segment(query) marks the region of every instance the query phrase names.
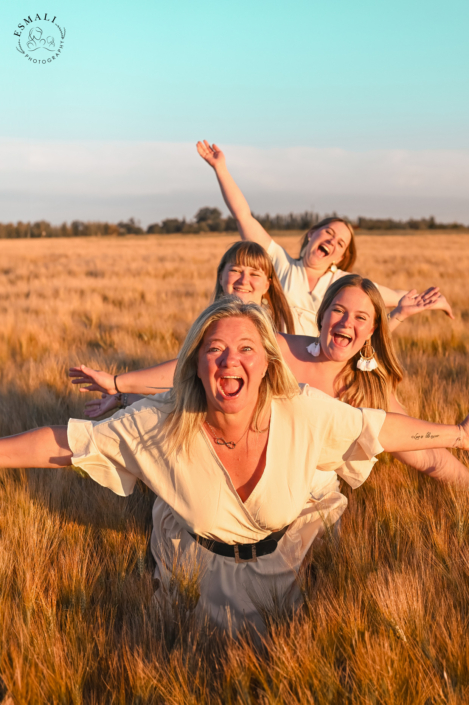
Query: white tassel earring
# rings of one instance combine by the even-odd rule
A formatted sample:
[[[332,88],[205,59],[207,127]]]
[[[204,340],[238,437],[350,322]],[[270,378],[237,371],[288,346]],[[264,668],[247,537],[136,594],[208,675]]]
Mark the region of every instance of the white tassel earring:
[[[374,356],[375,352],[373,347],[371,346],[371,342],[368,340],[360,351],[360,358],[357,362],[357,369],[364,372],[368,372],[373,370],[377,368],[378,364]]]
[[[308,353],[315,357],[318,357],[321,351],[321,349],[319,341],[318,342],[314,342],[308,346],[307,347],[306,349]]]

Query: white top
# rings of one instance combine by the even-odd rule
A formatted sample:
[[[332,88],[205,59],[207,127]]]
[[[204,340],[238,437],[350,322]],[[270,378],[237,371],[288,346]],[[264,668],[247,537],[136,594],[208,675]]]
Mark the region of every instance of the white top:
[[[306,335],[315,337],[319,335],[316,320],[319,307],[329,286],[340,278],[349,274],[349,272],[338,269],[334,272],[328,271],[319,279],[311,293],[309,289],[309,284],[305,267],[302,259],[298,260],[293,258],[278,244],[272,239],[267,251],[272,260],[273,265],[293,314],[296,335]]]
[[[250,497],[243,503],[202,428],[195,440],[189,456],[181,454],[169,462],[162,448],[162,425],[170,409],[167,393],[147,398],[103,421],[71,420],[67,429],[73,464],[84,469],[95,481],[121,495],[131,495],[138,477],[158,495],[153,512],[152,550],[157,564],[155,574],[162,582],[159,599],[163,599],[171,578],[171,565],[193,564],[195,559],[203,564],[200,580],[201,597],[197,609],[208,611],[214,620],[237,629],[245,617],[262,629],[258,600],[267,600],[272,588],[281,593],[291,590],[305,553],[326,524],[335,522],[346,508],[347,500],[338,492],[336,476],[324,485],[320,472],[333,470],[353,487],[358,487],[370,474],[377,453],[383,451],[377,438],[386,415],[384,411],[353,408],[305,385],[299,395],[290,400],[282,398],[273,400],[265,469]],[[199,546],[187,532],[231,544],[256,542],[287,525],[291,525],[274,553],[249,563],[236,563],[234,559],[219,556]]]

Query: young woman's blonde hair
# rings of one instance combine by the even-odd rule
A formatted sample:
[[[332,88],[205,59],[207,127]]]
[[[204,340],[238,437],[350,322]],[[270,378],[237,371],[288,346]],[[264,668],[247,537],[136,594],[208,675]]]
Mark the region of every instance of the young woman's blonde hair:
[[[206,417],[207,405],[205,390],[197,374],[199,352],[206,332],[212,323],[227,318],[244,318],[252,322],[259,333],[268,363],[267,371],[260,384],[258,401],[250,425],[258,431],[258,420],[266,406],[273,397],[292,397],[299,392],[298,384],[283,359],[277,343],[271,319],[267,311],[253,303],[244,304],[237,297],[226,296],[212,304],[199,316],[190,329],[180,352],[175,372],[170,401],[173,407],[164,424],[166,451],[169,455],[182,451],[190,452],[190,448]]]
[[[356,244],[354,230],[350,222],[340,217],[329,217],[322,220],[315,225],[305,234],[301,243],[300,251],[300,255],[298,259],[302,259],[309,241],[311,234],[324,227],[335,222],[340,222],[346,225],[351,235],[351,240],[342,258],[339,262],[335,263],[338,269],[345,271],[350,271],[355,263],[357,255]]]
[[[326,311],[333,305],[336,298],[343,289],[350,288],[359,288],[368,296],[373,305],[375,313],[375,329],[371,337],[371,344],[375,352],[375,356],[378,366],[376,370],[364,372],[357,369],[357,362],[360,357],[360,352],[356,353],[347,363],[336,379],[335,386],[335,391],[339,399],[355,407],[367,407],[388,410],[389,396],[396,391],[397,386],[402,379],[403,372],[395,352],[389,328],[385,305],[380,293],[375,285],[369,280],[355,274],[351,274],[341,278],[328,288],[318,311],[317,322],[320,332]]]
[[[241,241],[232,245],[224,254],[218,266],[216,284],[213,298],[214,302],[225,295],[220,282],[222,273],[227,265],[247,266],[263,271],[270,281],[269,289],[264,295],[269,307],[271,316],[277,331],[294,334],[294,324],[292,314],[271,259],[264,248],[255,242]]]

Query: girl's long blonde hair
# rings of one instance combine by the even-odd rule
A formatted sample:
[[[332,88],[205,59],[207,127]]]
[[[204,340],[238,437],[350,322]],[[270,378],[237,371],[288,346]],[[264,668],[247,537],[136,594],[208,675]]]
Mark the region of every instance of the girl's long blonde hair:
[[[261,307],[253,303],[244,304],[237,297],[225,296],[213,303],[201,313],[190,329],[180,352],[175,372],[173,386],[170,397],[173,408],[166,419],[163,430],[165,435],[166,453],[170,456],[181,451],[190,452],[190,448],[206,417],[207,403],[205,390],[197,374],[199,350],[207,330],[212,323],[226,318],[243,317],[254,324],[261,338],[268,364],[267,371],[260,384],[258,400],[251,425],[258,430],[257,423],[264,409],[273,397],[292,397],[299,392],[298,384],[284,361],[277,343],[271,319],[268,313]]]
[[[267,301],[274,324],[278,331],[294,334],[294,324],[292,314],[271,259],[263,247],[255,242],[241,241],[232,245],[224,254],[217,268],[217,277],[213,300],[215,301],[225,295],[220,283],[220,279],[223,271],[228,264],[255,268],[263,271],[270,281],[270,286],[264,297]]]
[[[340,217],[327,217],[322,220],[312,227],[305,234],[301,243],[299,260],[303,258],[304,253],[309,241],[309,236],[313,233],[325,226],[335,222],[340,222],[345,224],[350,232],[351,236],[350,242],[340,262],[336,263],[337,268],[346,271],[350,271],[356,261],[357,253],[354,230],[350,222]]]
[[[344,288],[359,288],[369,297],[373,305],[375,313],[375,329],[371,337],[371,344],[375,351],[375,356],[378,366],[375,370],[364,372],[357,369],[357,362],[360,357],[360,352],[356,353],[347,363],[335,381],[335,391],[339,399],[355,407],[362,406],[387,410],[389,405],[389,396],[396,391],[397,386],[402,379],[403,373],[394,348],[389,328],[385,305],[380,293],[375,285],[369,280],[355,274],[351,274],[341,278],[328,288],[318,311],[317,322],[320,332],[325,313],[332,306],[335,299]]]

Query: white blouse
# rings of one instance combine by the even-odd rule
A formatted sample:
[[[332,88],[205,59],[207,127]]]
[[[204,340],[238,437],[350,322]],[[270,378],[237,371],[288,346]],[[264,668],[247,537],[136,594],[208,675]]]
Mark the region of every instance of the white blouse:
[[[369,475],[378,453],[383,450],[377,438],[386,414],[381,410],[356,409],[306,385],[294,399],[277,398],[273,400],[265,469],[249,498],[243,503],[203,429],[198,433],[189,456],[183,453],[168,461],[162,446],[162,425],[171,408],[166,393],[147,398],[103,421],[70,420],[68,430],[69,443],[73,453],[73,464],[82,468],[96,481],[120,495],[131,495],[138,477],[158,495],[153,512],[152,550],[156,561],[155,575],[163,584],[157,595],[161,601],[169,589],[174,566],[199,564],[203,566],[199,575],[201,596],[196,610],[208,612],[214,621],[237,630],[246,618],[262,630],[260,603],[268,605],[273,591],[285,595],[289,592],[298,597],[295,580],[306,552],[325,525],[335,523],[344,510],[348,501],[338,491],[336,478],[322,482],[322,471],[333,470],[353,487],[358,487]],[[198,545],[187,532],[230,544],[253,543],[290,524],[275,552],[251,562],[236,563],[235,559],[219,556]]]

